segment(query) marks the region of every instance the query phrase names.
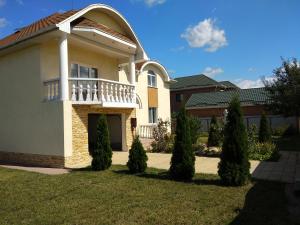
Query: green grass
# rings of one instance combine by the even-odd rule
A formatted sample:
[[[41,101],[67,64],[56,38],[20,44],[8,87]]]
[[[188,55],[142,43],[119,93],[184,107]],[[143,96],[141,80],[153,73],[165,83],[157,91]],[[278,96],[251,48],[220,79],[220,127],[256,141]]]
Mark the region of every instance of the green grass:
[[[279,183],[257,181],[242,187],[225,187],[220,185],[218,176],[197,174],[194,181],[189,183],[170,181],[164,171],[152,169],[147,170],[147,173],[139,175],[131,175],[127,173],[126,167],[120,166],[113,166],[110,170],[103,172],[94,172],[86,170],[76,171],[68,174],[53,176],[21,171],[0,168],[0,224],[40,224],[44,225],[51,224],[167,224],[257,224],[267,225],[272,224],[289,224],[285,206],[284,185]]]
[[[290,136],[284,137],[274,137],[273,139],[275,143],[280,151],[300,151],[300,136],[299,134],[297,135]]]

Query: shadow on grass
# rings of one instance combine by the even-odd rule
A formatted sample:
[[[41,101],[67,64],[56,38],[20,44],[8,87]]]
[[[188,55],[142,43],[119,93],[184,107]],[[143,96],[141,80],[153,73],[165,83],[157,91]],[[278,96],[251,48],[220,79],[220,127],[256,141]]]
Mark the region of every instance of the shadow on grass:
[[[276,182],[260,181],[256,181],[253,186],[248,192],[246,196],[244,205],[242,209],[235,209],[236,212],[239,212],[238,216],[229,224],[231,225],[269,225],[288,225],[292,225],[289,221],[287,207],[287,203],[285,195],[285,184]]]
[[[171,178],[169,175],[168,171],[156,172],[149,172],[134,174],[131,173],[127,170],[113,170],[114,173],[119,174],[134,176],[135,176],[148,179],[167,180],[177,182],[194,184],[199,185],[211,185],[222,186],[222,184],[219,179],[210,179],[208,174],[208,178],[198,178],[196,174],[196,178],[190,181],[180,181],[172,179]]]

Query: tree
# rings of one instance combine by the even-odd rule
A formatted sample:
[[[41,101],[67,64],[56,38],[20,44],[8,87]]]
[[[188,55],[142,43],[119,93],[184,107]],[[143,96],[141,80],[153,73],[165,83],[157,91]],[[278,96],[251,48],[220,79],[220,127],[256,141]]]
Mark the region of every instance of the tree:
[[[260,122],[259,133],[259,141],[260,143],[269,142],[271,141],[271,131],[269,123],[265,114],[264,112],[261,116]]]
[[[170,170],[169,170],[171,178],[177,180],[191,180],[194,175],[195,171],[195,155],[192,148],[192,144],[191,140],[190,131],[189,121],[184,108],[183,107],[177,116],[176,127],[176,133],[175,142],[172,154]]]
[[[274,80],[268,81],[264,80],[264,83],[270,99],[268,106],[269,110],[277,114],[282,114],[286,116],[295,116],[300,117],[300,64],[298,60],[294,58],[294,59],[290,60],[286,60],[282,59],[282,65],[278,68],[273,71]]]
[[[224,140],[221,154],[218,173],[221,178],[222,182],[226,185],[238,186],[245,184],[250,177],[250,164],[248,158],[248,148],[247,133],[243,121],[243,116],[241,111],[239,99],[238,97],[234,97],[230,103],[228,111],[228,114],[224,132]]]
[[[91,153],[93,160],[92,158],[92,163],[91,165],[93,170],[97,171],[102,170],[108,169],[111,165],[112,161],[112,150],[110,145],[110,141],[109,132],[107,124],[107,120],[105,115],[101,114],[98,119],[97,124],[97,139],[95,149],[93,149]]]
[[[208,145],[209,147],[216,146],[220,146],[221,140],[221,134],[220,129],[216,116],[213,116],[211,120],[209,134],[208,141]]]
[[[140,141],[138,136],[134,138],[131,148],[129,151],[129,159],[127,163],[127,167],[128,167],[130,172],[133,173],[141,173],[145,171],[147,167],[147,162],[148,158],[141,142]]]
[[[201,122],[199,118],[193,116],[189,116],[188,119],[189,119],[190,131],[191,138],[192,144],[198,143],[197,142],[197,141],[200,135],[201,126]]]

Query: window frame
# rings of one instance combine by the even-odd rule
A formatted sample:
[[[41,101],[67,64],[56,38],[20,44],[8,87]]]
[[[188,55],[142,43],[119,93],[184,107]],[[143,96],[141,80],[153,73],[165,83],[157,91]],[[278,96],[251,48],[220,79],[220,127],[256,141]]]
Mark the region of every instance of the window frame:
[[[148,70],[147,75],[147,81],[148,87],[158,88],[157,87],[157,76],[155,72],[151,70]],[[154,83],[153,81],[154,78]]]
[[[70,77],[73,78],[82,78],[84,77],[80,77],[80,67],[83,67],[88,68],[88,78],[84,78],[87,79],[98,79],[99,77],[99,71],[98,67],[93,66],[91,65],[74,62],[71,62],[71,64],[70,68],[72,68],[72,65],[77,65],[77,75],[76,77],[72,76],[72,69],[70,69]],[[96,77],[91,77],[91,72],[94,68],[97,72],[97,73]]]
[[[149,107],[148,110],[148,120],[149,124],[156,124],[158,119],[157,112],[157,107]]]
[[[181,93],[176,93],[175,96],[175,101],[179,103],[183,101],[183,94]],[[179,99],[178,97],[179,95]]]

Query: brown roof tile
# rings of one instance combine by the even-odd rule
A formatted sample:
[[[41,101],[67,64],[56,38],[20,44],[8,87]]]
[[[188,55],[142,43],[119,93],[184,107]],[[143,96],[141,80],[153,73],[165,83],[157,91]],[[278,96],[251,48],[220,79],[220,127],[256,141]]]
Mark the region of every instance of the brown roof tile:
[[[77,10],[71,10],[64,13],[55,13],[47,17],[41,19],[23,28],[22,28],[16,32],[0,40],[0,48],[6,46],[23,39],[27,38],[48,27],[52,25],[54,25],[62,21],[79,11]]]

